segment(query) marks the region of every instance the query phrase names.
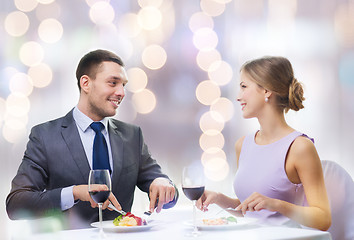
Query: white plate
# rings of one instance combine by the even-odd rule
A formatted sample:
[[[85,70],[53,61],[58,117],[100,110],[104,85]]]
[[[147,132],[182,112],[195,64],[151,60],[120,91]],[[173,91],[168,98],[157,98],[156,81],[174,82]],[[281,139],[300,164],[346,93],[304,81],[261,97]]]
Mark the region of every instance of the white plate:
[[[259,220],[254,218],[240,217],[236,217],[237,222],[236,223],[232,222],[227,223],[229,224],[221,225],[207,225],[203,223],[202,219],[197,219],[196,222],[198,229],[203,230],[223,230],[234,229],[243,228],[243,229],[250,226],[258,221]],[[185,221],[184,224],[190,226],[194,226],[193,224],[193,220],[188,220],[190,221]]]
[[[113,220],[109,220],[107,221],[103,221],[102,224],[104,231],[111,232],[132,232],[145,231],[150,229],[157,224],[151,223],[149,221],[149,224],[140,226],[116,226],[113,224]],[[97,228],[99,228],[99,222],[95,222],[90,224],[92,225],[90,226]]]

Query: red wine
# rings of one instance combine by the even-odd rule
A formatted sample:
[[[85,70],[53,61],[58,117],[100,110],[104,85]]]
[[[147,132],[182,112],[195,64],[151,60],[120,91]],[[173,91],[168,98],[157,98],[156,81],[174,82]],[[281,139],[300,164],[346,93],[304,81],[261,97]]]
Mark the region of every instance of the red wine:
[[[93,200],[97,203],[104,203],[108,198],[110,194],[110,191],[90,191],[89,193]]]
[[[184,193],[188,199],[193,200],[197,200],[201,197],[204,192],[205,187],[203,186],[198,186],[194,187],[182,187]]]

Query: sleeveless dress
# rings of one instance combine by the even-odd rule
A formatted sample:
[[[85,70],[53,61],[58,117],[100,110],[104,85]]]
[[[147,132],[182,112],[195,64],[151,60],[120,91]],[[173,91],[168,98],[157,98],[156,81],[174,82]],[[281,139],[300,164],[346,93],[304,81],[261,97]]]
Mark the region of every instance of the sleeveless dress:
[[[300,136],[307,136],[299,132],[295,131],[277,141],[266,145],[258,145],[255,141],[255,134],[246,136],[243,142],[239,159],[239,166],[235,177],[233,186],[236,195],[239,199],[242,202],[253,193],[257,192],[268,197],[283,200],[298,205],[303,205],[304,201],[304,192],[302,184],[293,184],[288,178],[285,169],[285,162],[288,151],[291,145],[296,138]],[[278,225],[301,226],[280,213],[263,210],[252,212],[247,211],[246,216],[249,217],[257,218],[264,223]]]

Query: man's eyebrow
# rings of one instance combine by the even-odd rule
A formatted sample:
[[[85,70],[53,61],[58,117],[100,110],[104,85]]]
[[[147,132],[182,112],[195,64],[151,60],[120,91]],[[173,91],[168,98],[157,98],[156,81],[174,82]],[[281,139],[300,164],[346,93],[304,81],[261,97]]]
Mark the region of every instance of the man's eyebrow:
[[[129,81],[125,79],[117,76],[110,76],[109,79],[117,80],[120,81],[124,81],[122,82],[126,83]]]

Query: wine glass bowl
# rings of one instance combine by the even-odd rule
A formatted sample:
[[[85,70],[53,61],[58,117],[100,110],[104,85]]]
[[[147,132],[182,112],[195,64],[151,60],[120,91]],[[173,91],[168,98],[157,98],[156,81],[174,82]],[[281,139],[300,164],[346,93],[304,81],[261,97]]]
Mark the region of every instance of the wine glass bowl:
[[[103,231],[102,224],[102,207],[103,203],[107,201],[109,196],[111,192],[111,180],[109,170],[99,169],[95,170],[91,170],[89,175],[88,186],[88,190],[91,197],[98,205],[99,209],[99,224],[100,228],[99,232],[100,238],[105,238],[105,235]]]
[[[195,237],[199,235],[200,235],[200,233],[196,225],[196,207],[195,205],[197,200],[203,195],[205,187],[205,181],[203,168],[194,166],[188,166],[190,167],[185,167],[183,168],[182,177],[182,189],[187,198],[193,201],[193,231],[187,236]]]

